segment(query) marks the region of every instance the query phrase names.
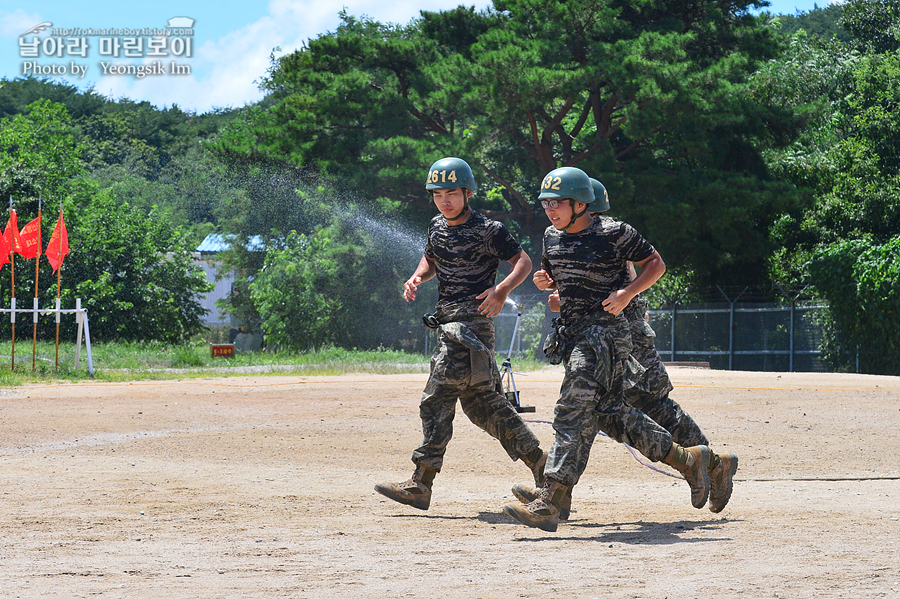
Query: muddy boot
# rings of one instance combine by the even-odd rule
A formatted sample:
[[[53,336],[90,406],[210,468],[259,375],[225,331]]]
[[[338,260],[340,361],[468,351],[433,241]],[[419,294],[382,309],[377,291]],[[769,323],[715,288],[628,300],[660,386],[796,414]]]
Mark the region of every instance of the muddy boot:
[[[733,487],[733,478],[738,466],[738,457],[733,453],[721,454],[717,455],[712,453],[708,472],[710,481],[709,508],[714,514],[722,511],[727,504],[731,496]]]
[[[710,452],[707,446],[683,447],[674,442],[672,447],[663,462],[682,474],[690,486],[691,490],[691,503],[695,508],[700,509],[706,504],[710,490],[710,482],[708,470]]]
[[[532,472],[534,479],[536,488],[542,488],[544,483],[544,468],[547,460],[548,454],[539,447],[537,447],[528,454],[520,458],[529,468]]]
[[[537,498],[526,506],[520,503],[503,505],[503,511],[521,523],[531,527],[536,527],[548,532],[555,532],[558,527],[560,508],[563,499],[569,488],[554,481],[546,480]]]
[[[535,500],[539,494],[541,488],[530,488],[519,484],[512,486],[512,492],[516,498],[523,503],[527,504]],[[570,516],[572,497],[572,488],[569,488],[564,497],[560,505],[559,519],[564,521],[568,520]]]
[[[436,471],[418,463],[416,469],[411,479],[399,484],[389,483],[375,485],[375,490],[386,497],[398,502],[418,509],[425,510],[429,509],[432,492],[432,486]]]

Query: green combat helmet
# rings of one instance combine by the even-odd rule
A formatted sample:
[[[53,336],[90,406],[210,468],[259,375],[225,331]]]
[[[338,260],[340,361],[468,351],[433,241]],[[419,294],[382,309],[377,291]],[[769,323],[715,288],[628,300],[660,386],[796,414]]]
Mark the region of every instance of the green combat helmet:
[[[474,194],[476,190],[476,185],[473,173],[470,167],[464,160],[453,157],[448,157],[437,161],[430,167],[426,183],[426,190],[449,189],[461,187],[469,190]]]
[[[567,231],[574,223],[580,217],[587,211],[587,206],[581,213],[574,213],[574,201],[585,204],[589,204],[595,200],[593,188],[591,180],[585,172],[575,167],[560,167],[547,174],[542,181],[539,200],[568,199],[573,207],[573,214],[568,225],[560,230]]]
[[[473,193],[477,190],[473,173],[469,165],[462,158],[448,157],[437,161],[430,167],[426,182],[426,190],[433,194],[433,190],[442,189],[465,188]],[[469,202],[466,196],[461,212],[456,217],[446,219],[451,222],[462,219],[467,213],[469,209]]]
[[[608,194],[605,186],[598,180],[590,177],[590,180],[597,205],[591,207],[597,212],[606,212],[611,208],[608,200]]]

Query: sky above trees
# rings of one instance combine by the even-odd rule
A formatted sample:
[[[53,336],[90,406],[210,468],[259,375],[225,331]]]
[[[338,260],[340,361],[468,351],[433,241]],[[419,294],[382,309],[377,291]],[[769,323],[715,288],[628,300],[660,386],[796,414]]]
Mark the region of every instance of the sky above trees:
[[[226,2],[211,3],[194,0],[162,0],[151,3],[122,3],[105,0],[89,0],[73,3],[60,0],[8,3],[0,12],[0,77],[10,79],[24,75],[25,63],[34,61],[43,67],[68,67],[65,74],[47,74],[57,80],[65,80],[83,90],[92,85],[98,93],[115,98],[125,97],[137,101],[148,101],[161,109],[176,104],[183,109],[202,113],[217,108],[238,107],[260,100],[263,95],[256,83],[265,75],[271,54],[282,55],[294,51],[309,39],[336,28],[340,22],[338,14],[342,9],[355,16],[365,15],[382,22],[406,23],[423,9],[434,11],[452,8],[459,4],[483,9],[491,4],[487,1],[463,2],[456,0],[405,0],[387,3],[370,0],[350,0],[319,2],[312,0],[272,0],[268,3]],[[147,56],[117,60],[99,55],[100,36],[89,36],[87,56],[42,56],[36,59],[21,56],[20,38],[46,37],[50,30],[22,36],[38,24],[51,23],[53,28],[164,28],[170,19],[179,16],[193,19],[192,57],[180,61],[191,73],[156,75],[138,78],[133,74],[112,74],[109,68],[104,72],[101,62],[120,64],[151,64],[157,59]],[[811,10],[817,3],[813,0],[771,0],[769,10],[777,15]],[[71,63],[74,57],[81,66],[89,67],[83,77],[72,74]]]

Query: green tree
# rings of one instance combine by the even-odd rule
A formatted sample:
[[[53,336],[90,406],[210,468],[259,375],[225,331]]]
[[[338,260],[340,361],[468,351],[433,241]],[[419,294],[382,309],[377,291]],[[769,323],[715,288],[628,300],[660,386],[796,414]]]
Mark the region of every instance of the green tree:
[[[850,0],[843,5],[839,25],[853,35],[852,43],[860,50],[872,53],[886,53],[895,52],[900,46],[900,0]]]
[[[798,193],[794,202],[783,206],[773,215],[770,237],[774,250],[768,259],[770,278],[783,285],[793,286],[799,282],[804,264],[822,240],[823,231],[810,216],[816,208],[819,196],[832,185],[840,170],[832,150],[845,133],[840,125],[842,109],[846,97],[853,93],[853,72],[859,56],[840,43],[809,37],[801,30],[792,37],[786,50],[781,56],[763,65],[752,77],[750,91],[758,101],[791,111],[799,117],[803,125],[797,137],[789,145],[769,147],[763,154],[773,175],[780,180],[792,184]]]
[[[776,82],[771,78],[765,83],[774,87],[760,93],[770,93],[800,107],[809,119],[806,132],[795,144],[785,150],[769,154],[774,171],[807,190],[806,201],[795,210],[779,215],[772,236],[783,249],[772,257],[772,271],[777,279],[796,277],[799,268],[816,248],[846,239],[871,239],[880,244],[892,237],[900,226],[900,214],[897,207],[900,202],[900,151],[894,141],[900,133],[899,105],[900,61],[895,53],[858,55],[849,53],[835,43],[811,51],[806,47],[791,60],[776,67],[769,74],[781,78]]]
[[[267,337],[267,344],[294,350],[313,349],[334,341],[332,320],[344,307],[327,293],[340,265],[325,255],[330,240],[323,236],[308,237],[292,231],[286,240],[284,249],[268,252],[263,266],[249,286],[251,296],[262,316],[261,326]]]
[[[892,328],[881,321],[881,316],[894,310],[888,287],[895,284],[896,234],[900,227],[900,152],[895,141],[900,135],[900,93],[900,59],[883,34],[897,25],[900,16],[889,3],[854,0],[844,5],[841,24],[855,35],[848,45],[835,40],[824,42],[796,34],[786,55],[769,64],[756,75],[754,91],[771,102],[785,104],[806,117],[807,126],[796,142],[784,149],[768,153],[773,171],[804,189],[804,202],[778,216],[771,235],[780,248],[770,259],[772,277],[789,285],[804,281],[829,298],[830,334],[823,350],[833,368],[848,368],[859,345],[861,369],[866,372],[887,372],[891,369],[879,356],[896,359]]]
[[[3,78],[0,82],[0,117],[11,118],[26,112],[28,106],[39,100],[46,100],[65,106],[67,113],[75,119],[102,111],[110,101],[96,92],[92,87],[81,92],[76,86],[63,82],[58,82],[51,79],[39,79],[31,76],[12,79]]]
[[[71,181],[83,173],[84,169],[79,159],[80,146],[69,130],[70,119],[63,105],[44,99],[30,104],[22,114],[0,120],[0,190],[19,202],[26,200],[35,204],[40,197],[57,200],[66,194]]]
[[[366,229],[345,218],[336,217],[331,224],[308,235],[290,231],[282,246],[268,249],[263,266],[247,285],[269,343],[290,349],[309,349],[331,344],[343,347],[372,348],[381,347],[410,348],[409,338],[420,329],[422,305],[407,305],[400,297],[402,271],[407,265],[392,259],[392,254],[384,250],[384,244],[397,241],[388,238],[389,232],[377,227]],[[421,302],[433,301],[433,291],[423,290]],[[410,271],[416,258],[407,255]]]
[[[89,313],[92,337],[97,340],[156,340],[174,343],[186,340],[202,331],[204,311],[199,302],[199,295],[212,289],[201,268],[192,263],[191,246],[187,245],[181,231],[172,228],[167,218],[156,208],[146,214],[125,204],[117,203],[107,190],[95,193],[88,204],[75,208],[70,204],[66,212],[71,252],[64,264],[63,298],[69,304],[78,296]]]
[[[847,240],[833,243],[815,254],[808,267],[809,278],[829,301],[829,334],[823,347],[823,359],[835,370],[854,370],[858,361],[860,371],[865,373],[895,375],[900,374],[900,237],[894,237],[884,244],[874,245],[862,240]]]
[[[850,41],[851,35],[838,24],[842,11],[840,4],[829,4],[823,7],[814,4],[813,10],[805,12],[799,12],[794,15],[778,15],[778,21],[781,27],[781,33],[785,35],[790,36],[802,29],[810,36],[816,36],[824,40],[835,38],[843,42]]]
[[[383,208],[405,207],[410,220],[423,224],[434,211],[422,189],[422,174],[436,157],[455,154],[466,157],[477,170],[482,190],[476,204],[491,217],[504,219],[534,253],[547,221],[532,199],[544,173],[560,165],[576,165],[604,181],[621,215],[656,242],[666,259],[697,271],[703,281],[765,277],[765,258],[770,251],[768,215],[794,200],[793,188],[771,179],[759,150],[788,143],[797,132],[792,113],[755,102],[744,90],[749,74],[780,47],[764,18],[750,15],[751,1],[624,4],[610,0],[581,0],[563,3],[526,0],[495,2],[496,10],[427,12],[406,26],[388,25],[342,13],[341,27],[310,41],[303,49],[275,60],[264,84],[272,108],[254,111],[225,130],[213,145],[221,157],[233,160],[275,156],[363,191]]]
[[[56,204],[64,199],[71,251],[63,266],[62,299],[69,306],[77,296],[90,311],[95,339],[152,339],[173,342],[191,337],[203,329],[203,315],[197,295],[211,289],[200,269],[192,264],[190,252],[217,221],[220,205],[230,201],[236,186],[224,175],[224,168],[205,159],[197,139],[212,134],[207,125],[215,120],[199,119],[175,109],[157,111],[145,103],[99,101],[91,92],[82,93],[66,86],[31,79],[2,82],[0,105],[12,115],[0,121],[0,192],[13,197],[21,225],[37,215],[39,198],[44,200],[42,239],[47,240],[55,223]],[[56,291],[55,278],[40,257],[39,281],[33,281],[34,263],[15,257],[19,297],[38,283],[41,305],[52,304]],[[67,104],[41,99],[23,106],[24,99],[43,91]],[[52,324],[42,319],[39,333],[52,335]],[[79,118],[71,118],[65,105],[78,106]],[[3,293],[7,302],[12,289],[5,285]]]

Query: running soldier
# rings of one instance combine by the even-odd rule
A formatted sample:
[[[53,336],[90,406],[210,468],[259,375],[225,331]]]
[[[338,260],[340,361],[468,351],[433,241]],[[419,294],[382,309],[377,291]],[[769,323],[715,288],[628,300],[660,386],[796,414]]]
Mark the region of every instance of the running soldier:
[[[559,289],[561,317],[544,347],[551,363],[565,363],[565,375],[555,410],[554,425],[555,436],[544,471],[544,483],[533,502],[504,505],[503,511],[524,524],[551,532],[557,529],[561,508],[586,467],[594,438],[599,429],[616,441],[630,444],[652,461],[662,461],[684,475],[691,489],[691,503],[698,509],[705,505],[709,492],[709,449],[705,446],[684,447],[673,441],[670,433],[643,412],[625,403],[625,389],[643,376],[643,367],[631,356],[632,346],[629,324],[621,312],[636,295],[652,286],[666,270],[659,253],[629,225],[608,219],[594,218],[587,210],[595,198],[589,177],[578,168],[564,167],[550,172],[542,182],[539,199],[552,225],[545,230],[541,269],[532,277],[539,290]],[[640,267],[640,273],[633,281],[626,280],[626,263],[630,261]]]
[[[423,318],[426,326],[439,331],[438,343],[431,360],[430,376],[422,395],[419,409],[424,435],[422,445],[413,451],[414,474],[404,483],[377,484],[374,490],[390,499],[423,510],[429,509],[435,475],[440,472],[445,452],[451,437],[457,399],[465,413],[474,424],[498,440],[512,460],[522,460],[532,473],[536,486],[543,486],[543,470],[547,455],[539,446],[539,441],[502,392],[501,379],[494,355],[494,328],[492,318],[500,313],[509,293],[526,279],[531,271],[531,260],[502,224],[488,219],[470,208],[469,199],[477,188],[469,164],[458,158],[445,158],[434,163],[429,170],[426,186],[441,214],[434,217],[429,226],[425,252],[412,276],[405,282],[403,295],[406,302],[415,300],[419,285],[437,276],[439,297],[435,312]],[[500,259],[509,262],[513,270],[499,283],[495,283]]]
[[[626,391],[625,399],[628,404],[642,411],[670,432],[674,441],[684,446],[709,445],[708,439],[699,426],[681,406],[668,396],[674,388],[654,342],[656,335],[647,321],[648,303],[638,295],[628,305],[623,312],[630,325],[633,347],[632,354],[645,369],[645,375],[636,385]],[[720,513],[730,500],[733,488],[733,478],[738,467],[738,456],[732,452],[716,454],[711,448],[708,472],[710,481],[709,508],[714,513]],[[636,278],[634,266],[629,262],[629,280]],[[602,193],[606,197],[606,190],[599,181],[592,179],[592,184],[602,189]],[[608,198],[602,211],[609,210]]]
[[[622,312],[629,324],[632,340],[632,356],[646,369],[643,378],[625,392],[625,402],[642,411],[668,431],[675,442],[683,446],[709,445],[708,439],[699,426],[679,404],[670,398],[669,394],[674,388],[654,343],[655,333],[646,320],[648,304],[638,294]],[[708,472],[710,481],[709,508],[714,513],[721,512],[727,504],[732,494],[733,478],[738,466],[738,457],[733,453],[717,454],[710,449]],[[610,209],[607,191],[600,181],[590,178],[595,197],[593,208],[598,218],[610,218],[598,215]],[[516,484],[512,491],[520,501],[528,503],[536,499],[536,491]],[[571,504],[571,495],[561,505],[560,520],[568,520]],[[557,290],[548,297],[551,311],[559,312],[559,294]],[[634,280],[637,276],[633,264],[628,262],[628,281]]]

